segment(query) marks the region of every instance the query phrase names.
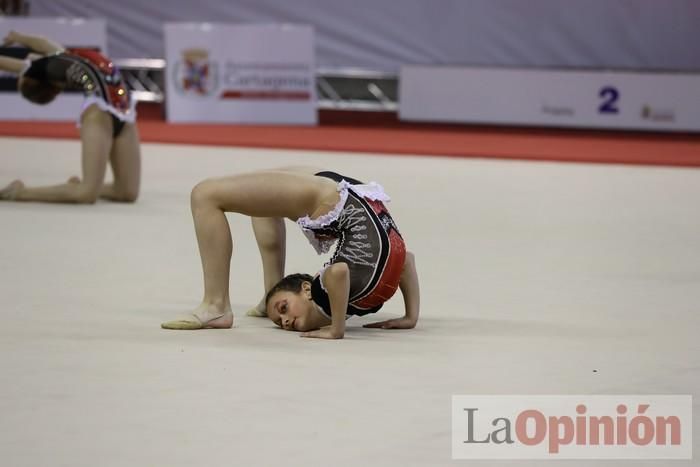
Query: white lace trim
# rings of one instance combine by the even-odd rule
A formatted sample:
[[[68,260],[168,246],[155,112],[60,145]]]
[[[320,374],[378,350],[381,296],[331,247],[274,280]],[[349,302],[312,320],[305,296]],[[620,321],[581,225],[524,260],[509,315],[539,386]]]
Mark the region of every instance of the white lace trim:
[[[325,286],[323,282],[323,275],[325,271],[325,270],[332,264],[328,263],[323,266],[323,267],[318,273],[320,286],[324,292],[328,293],[328,291]]]
[[[297,220],[297,223],[303,228],[320,228],[325,227],[337,219],[347,199],[349,183],[343,180],[337,184],[337,190],[340,194],[340,199],[331,211],[312,220],[308,215]]]
[[[385,193],[384,189],[381,185],[373,181],[367,184],[357,185],[349,185],[350,189],[361,197],[371,199],[369,200],[375,201],[390,202],[391,198]]]
[[[90,106],[96,104],[100,109],[113,115],[121,121],[129,123],[134,123],[136,120],[136,100],[131,98],[130,107],[126,112],[117,109],[109,104],[103,99],[93,95],[91,96],[86,97],[82,105],[80,115]],[[77,122],[77,127],[81,128],[80,117]]]
[[[329,212],[315,219],[311,219],[308,215],[297,220],[297,224],[301,227],[303,233],[319,255],[328,253],[337,239],[318,239],[312,229],[320,229],[326,227],[336,220],[337,220],[347,200],[348,190],[352,190],[356,195],[375,201],[389,202],[390,198],[385,192],[382,186],[374,181],[367,184],[356,185],[352,185],[345,180],[341,180],[337,186],[337,190],[340,194],[340,199],[333,209]]]

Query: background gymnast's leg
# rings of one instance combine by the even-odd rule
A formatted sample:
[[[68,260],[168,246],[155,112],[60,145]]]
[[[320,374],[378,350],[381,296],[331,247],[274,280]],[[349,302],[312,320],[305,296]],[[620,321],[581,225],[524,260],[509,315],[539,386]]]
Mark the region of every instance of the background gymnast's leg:
[[[81,144],[82,180],[75,179],[63,184],[43,187],[27,187],[20,181],[13,182],[3,193],[12,188],[11,199],[18,201],[33,201],[67,203],[94,203],[97,199],[101,190],[105,174],[107,162],[112,145],[112,123],[110,115],[93,105],[84,112],[81,118]]]
[[[127,122],[118,136],[114,140],[109,159],[114,177],[114,182],[102,186],[100,197],[111,201],[122,202],[134,202],[138,198],[139,192],[141,172],[141,157],[138,130],[135,124]]]

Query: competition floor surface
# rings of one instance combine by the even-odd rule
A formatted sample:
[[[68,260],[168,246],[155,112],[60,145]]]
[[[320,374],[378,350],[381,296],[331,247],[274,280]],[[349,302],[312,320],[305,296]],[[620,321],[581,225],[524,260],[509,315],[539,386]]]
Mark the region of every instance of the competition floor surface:
[[[689,394],[694,396],[696,421],[700,396],[700,170],[654,166],[542,162],[426,156],[144,143],[142,194],[134,206],[100,202],[94,206],[0,203],[0,464],[10,467],[64,466],[451,466],[541,466],[545,461],[455,461],[451,459],[451,396],[461,394]],[[261,265],[248,218],[229,215],[234,239],[231,285],[235,329],[182,332],[161,330],[159,324],[194,308],[202,297],[201,269],[189,209],[189,191],[198,181],[211,176],[296,164],[321,166],[362,179],[379,181],[394,200],[388,205],[410,249],[416,254],[422,296],[421,319],[415,331],[364,330],[361,324],[402,315],[402,299],[397,295],[374,317],[349,320],[345,339],[337,341],[303,339],[263,319],[244,316],[263,294]],[[29,185],[57,183],[79,173],[79,145],[76,140],[1,137],[0,142],[0,185],[19,177]],[[326,258],[316,256],[294,224],[288,223],[288,271],[316,272]],[[552,461],[547,466],[668,466],[670,461]],[[700,428],[692,435],[696,456],[700,453]],[[697,460],[673,462],[673,466],[697,466]]]

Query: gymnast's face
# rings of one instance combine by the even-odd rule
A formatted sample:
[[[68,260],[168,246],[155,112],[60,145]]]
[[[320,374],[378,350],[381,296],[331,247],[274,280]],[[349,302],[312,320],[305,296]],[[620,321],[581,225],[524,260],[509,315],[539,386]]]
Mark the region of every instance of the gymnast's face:
[[[267,313],[269,318],[277,325],[286,330],[303,332],[318,329],[323,326],[330,324],[330,320],[321,314],[312,300],[311,293],[311,284],[308,282],[303,282],[301,292],[283,291],[278,291],[271,296],[267,304]]]

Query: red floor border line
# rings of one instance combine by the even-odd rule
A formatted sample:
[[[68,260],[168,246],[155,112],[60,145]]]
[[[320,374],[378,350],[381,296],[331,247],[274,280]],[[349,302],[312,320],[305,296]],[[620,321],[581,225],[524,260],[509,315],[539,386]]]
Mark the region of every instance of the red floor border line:
[[[547,161],[700,167],[700,135],[606,132],[442,125],[398,124],[353,125],[332,123],[311,127],[174,124],[151,118],[143,118],[138,122],[142,141],[157,143],[227,146],[283,149],[336,151],[409,155],[483,158]],[[71,139],[79,138],[78,130],[72,122],[0,122],[0,136]]]

